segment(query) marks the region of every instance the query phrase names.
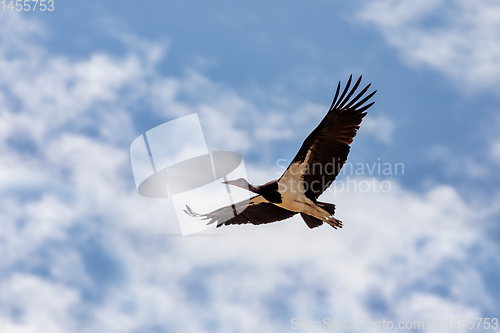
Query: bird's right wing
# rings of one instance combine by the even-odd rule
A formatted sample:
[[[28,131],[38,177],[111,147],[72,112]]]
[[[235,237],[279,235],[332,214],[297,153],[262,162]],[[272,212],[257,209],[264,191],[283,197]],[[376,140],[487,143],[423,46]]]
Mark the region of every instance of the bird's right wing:
[[[264,199],[260,194],[248,200],[243,201],[227,206],[223,207],[206,214],[199,214],[195,212],[187,205],[185,211],[189,216],[202,218],[204,220],[209,220],[207,225],[217,222],[217,228],[222,225],[243,224],[250,223],[256,225],[274,222],[289,218],[296,214],[296,213],[277,206]]]
[[[282,177],[294,175],[290,166],[306,163],[308,167],[302,178],[306,185],[305,196],[314,201],[328,188],[337,176],[347,159],[353,139],[356,135],[360,124],[368,108],[375,102],[367,103],[376,91],[364,96],[370,86],[370,83],[356,95],[354,95],[361,81],[361,76],[356,82],[353,87],[349,90],[352,79],[352,74],[339,98],[340,82],[338,84],[334,99],[328,112],[320,123],[304,141],[299,151]]]

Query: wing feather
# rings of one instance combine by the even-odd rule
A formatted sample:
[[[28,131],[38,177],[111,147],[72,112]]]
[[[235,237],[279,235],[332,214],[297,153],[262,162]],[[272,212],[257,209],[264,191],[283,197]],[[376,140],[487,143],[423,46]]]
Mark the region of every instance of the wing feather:
[[[199,214],[195,212],[188,206],[186,206],[185,213],[193,217],[199,217],[208,221],[207,225],[217,222],[217,228],[222,225],[243,224],[251,223],[252,224],[257,225],[275,222],[289,218],[296,214],[296,213],[277,206],[264,199],[260,194],[248,200],[239,202],[232,205],[226,206],[205,214]]]

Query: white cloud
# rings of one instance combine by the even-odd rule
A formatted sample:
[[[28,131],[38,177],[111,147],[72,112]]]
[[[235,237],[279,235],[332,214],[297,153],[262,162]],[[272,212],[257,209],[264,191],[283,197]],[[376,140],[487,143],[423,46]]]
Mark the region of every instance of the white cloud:
[[[492,175],[493,170],[489,164],[482,161],[478,164],[479,157],[470,154],[465,154],[462,152],[457,152],[442,144],[437,144],[428,148],[428,156],[426,156],[430,161],[438,163],[440,167],[444,168],[445,174],[456,176],[466,176],[472,179],[486,179],[493,176]]]
[[[379,140],[384,143],[388,144],[392,142],[392,138],[395,126],[394,122],[389,118],[383,115],[377,116],[370,115],[366,117],[363,121],[363,131]]]
[[[326,114],[327,106],[314,105],[309,103],[301,104],[294,104],[289,99],[285,102],[278,98],[267,96],[268,100],[264,101],[266,109],[260,109],[251,101],[232,89],[210,80],[202,74],[191,69],[187,69],[182,78],[156,78],[151,88],[151,98],[155,109],[158,113],[172,117],[177,117],[196,112],[199,114],[203,129],[210,148],[218,150],[234,150],[244,153],[252,152],[268,157],[270,152],[261,146],[267,146],[276,141],[291,139],[298,130],[304,128],[304,124],[312,123],[311,128]]]
[[[57,283],[52,283],[32,275],[20,274],[14,274],[7,278],[3,278],[0,284],[0,289],[2,296],[1,303],[8,304],[11,311],[11,316],[0,315],[0,326],[4,332],[37,332],[44,331],[57,333],[60,332],[77,331],[77,324],[71,315],[72,309],[77,306],[80,298],[78,292]]]
[[[0,78],[1,137],[0,146],[0,210],[1,214],[0,251],[3,256],[0,265],[0,326],[11,332],[66,332],[73,331],[96,332],[167,331],[272,332],[288,330],[292,316],[305,319],[368,317],[379,320],[373,301],[386,304],[387,315],[397,318],[430,316],[424,309],[447,309],[457,315],[477,316],[491,301],[475,268],[470,265],[472,248],[480,252],[485,242],[481,222],[487,215],[477,217],[477,211],[487,207],[470,205],[453,187],[438,184],[421,193],[405,189],[393,178],[390,193],[361,192],[327,193],[322,200],[337,203],[337,215],[346,225],[341,231],[324,226],[310,231],[300,218],[265,226],[238,226],[210,231],[220,237],[156,237],[148,235],[166,230],[174,223],[173,212],[166,201],[145,200],[134,193],[126,142],[135,138],[132,116],[126,106],[146,96],[155,110],[173,117],[197,111],[216,149],[251,150],[278,138],[272,135],[288,118],[278,111],[267,114],[236,92],[193,71],[187,71],[183,77],[162,77],[151,70],[157,60],[157,46],[147,43],[153,50],[138,53],[133,49],[121,56],[98,53],[82,59],[51,55],[39,45],[19,46],[16,59],[4,55],[5,44],[0,45],[0,63],[6,75]],[[287,111],[301,116],[290,120],[294,131],[306,121],[312,121],[308,111],[321,117],[322,112],[319,106],[305,105]],[[9,138],[20,133],[29,133],[36,149],[28,154],[9,142]],[[271,179],[276,176],[271,169],[256,168],[259,179]],[[89,257],[85,247],[102,248]],[[474,285],[473,294],[460,292],[464,287]],[[446,270],[455,268],[461,273],[448,275]],[[12,111],[13,100],[19,100],[18,110]],[[434,288],[445,289],[443,296],[433,292]],[[33,94],[23,94],[24,89],[33,89]],[[391,121],[382,120],[389,129]],[[264,123],[261,133],[256,130]]]
[[[359,11],[358,16],[364,21],[374,24],[381,32],[389,44],[397,48],[404,62],[410,65],[426,65],[443,74],[459,87],[476,90],[487,88],[491,89],[496,87],[500,82],[500,24],[497,18],[500,14],[500,5],[497,1],[437,0],[427,0],[416,2],[410,2],[402,0],[376,0],[369,3]]]
[[[476,309],[445,300],[435,295],[428,293],[416,292],[403,302],[402,303],[398,311],[405,320],[422,321],[429,332],[435,329],[440,329],[447,328],[446,318],[450,318],[450,325],[454,318],[477,318],[481,317],[481,313]],[[439,324],[438,328],[434,327],[430,329],[430,320],[435,321],[439,319]]]

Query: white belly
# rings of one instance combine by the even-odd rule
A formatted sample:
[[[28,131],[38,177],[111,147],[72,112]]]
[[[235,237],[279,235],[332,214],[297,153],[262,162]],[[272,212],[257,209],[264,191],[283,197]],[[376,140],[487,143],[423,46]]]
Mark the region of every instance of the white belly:
[[[282,197],[282,203],[277,205],[288,210],[296,212],[305,212],[310,204],[314,204],[305,195],[305,188],[302,179],[302,175],[306,168],[305,164],[293,163],[278,182],[278,190]]]
[[[294,162],[284,174],[278,182],[278,191],[280,192],[282,199],[282,203],[276,205],[291,211],[304,213],[323,220],[327,218],[331,215],[323,209],[317,206],[315,203],[305,196],[305,188],[304,183],[302,180],[302,176],[307,170],[307,166],[305,163],[299,164]]]
[[[305,202],[293,200],[288,200],[284,198],[283,199],[282,203],[276,204],[276,205],[291,211],[296,212],[305,212],[309,210],[311,208]]]

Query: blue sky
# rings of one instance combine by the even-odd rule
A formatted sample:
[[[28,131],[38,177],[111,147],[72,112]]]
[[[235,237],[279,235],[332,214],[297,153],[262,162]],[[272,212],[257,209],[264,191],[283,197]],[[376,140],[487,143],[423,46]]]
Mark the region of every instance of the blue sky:
[[[56,2],[54,12],[0,13],[0,331],[11,332],[290,332],[292,317],[305,324],[321,319],[420,320],[440,319],[441,331],[445,331],[445,318],[497,317],[500,310],[499,266],[500,176],[499,94],[500,72],[500,6],[493,1],[403,0],[341,1],[316,0],[312,1],[230,2],[150,2],[146,4],[118,1]],[[181,116],[198,112],[210,150],[234,150],[244,157],[249,180],[258,185],[280,174],[279,159],[291,160],[303,140],[324,116],[339,80],[345,83],[350,74],[360,75],[379,92],[352,146],[349,163],[404,163],[404,175],[343,175],[338,181],[387,181],[391,190],[380,194],[376,189],[325,193],[321,200],[335,203],[344,228],[336,231],[326,225],[310,231],[299,217],[266,226],[237,226],[212,230],[218,237],[164,237],[160,235],[179,231],[171,201],[143,199],[136,193],[128,152],[131,141],[146,130]]]

